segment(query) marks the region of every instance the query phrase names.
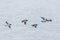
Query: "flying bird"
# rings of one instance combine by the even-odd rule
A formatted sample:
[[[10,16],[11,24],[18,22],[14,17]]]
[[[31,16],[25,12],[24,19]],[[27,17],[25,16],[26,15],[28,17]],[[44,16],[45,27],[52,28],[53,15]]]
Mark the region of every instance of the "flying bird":
[[[13,24],[11,24],[6,21],[5,23],[6,23],[9,28],[11,28],[11,25]]]
[[[31,26],[36,28],[38,24],[34,24]]]
[[[23,22],[26,26],[26,24],[28,20],[22,20],[22,24]]]
[[[52,22],[52,19],[47,19],[43,17],[40,18],[44,19],[40,22]]]

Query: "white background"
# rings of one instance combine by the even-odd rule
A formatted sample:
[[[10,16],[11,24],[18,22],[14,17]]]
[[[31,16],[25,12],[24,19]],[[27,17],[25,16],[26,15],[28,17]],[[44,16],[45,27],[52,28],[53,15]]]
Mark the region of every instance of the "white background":
[[[60,8],[60,1],[58,0],[0,0],[0,40],[60,40],[60,10],[59,12]],[[40,16],[41,17],[45,17],[46,18],[54,20],[51,22],[42,23],[41,20]],[[5,26],[5,24],[6,26],[5,21],[7,21],[12,24],[11,28],[12,27],[10,30],[9,28]],[[22,22],[21,24],[21,20],[23,20],[24,19],[28,19],[27,25],[24,25]],[[32,27],[31,25],[37,23],[38,24],[37,28]]]

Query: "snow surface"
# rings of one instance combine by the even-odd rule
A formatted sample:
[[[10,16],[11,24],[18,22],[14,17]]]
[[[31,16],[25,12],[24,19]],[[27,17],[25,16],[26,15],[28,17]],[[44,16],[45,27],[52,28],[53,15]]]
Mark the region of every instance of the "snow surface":
[[[60,10],[59,12],[60,8],[60,1],[58,0],[0,0],[0,40],[60,40]],[[40,16],[41,17],[45,17],[46,18],[54,20],[51,22],[42,23],[41,20]],[[11,28],[12,27],[10,30],[7,26],[4,25],[6,25],[5,22],[6,21],[7,21],[12,24]],[[24,19],[28,19],[27,25],[25,25],[22,23],[20,23],[22,22],[20,21]],[[37,28],[32,27],[31,25],[34,24],[36,24],[34,23],[38,24]]]

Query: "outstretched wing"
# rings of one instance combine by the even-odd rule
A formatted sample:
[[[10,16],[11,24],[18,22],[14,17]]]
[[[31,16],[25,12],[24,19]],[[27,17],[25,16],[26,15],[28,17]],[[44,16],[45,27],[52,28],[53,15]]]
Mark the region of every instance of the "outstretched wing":
[[[8,24],[7,20],[6,23],[7,24]]]
[[[22,22],[26,21],[24,20],[20,21]]]
[[[47,20],[43,17],[40,17],[44,20]]]
[[[7,26],[10,28],[11,28],[11,25]]]

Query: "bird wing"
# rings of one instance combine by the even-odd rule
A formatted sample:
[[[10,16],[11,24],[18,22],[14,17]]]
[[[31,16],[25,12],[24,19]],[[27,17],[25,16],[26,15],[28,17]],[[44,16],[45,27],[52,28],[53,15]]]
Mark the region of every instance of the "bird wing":
[[[8,24],[7,20],[6,23],[7,24]]]
[[[43,17],[40,17],[44,20],[47,20]]]
[[[11,28],[10,24],[8,27]]]

